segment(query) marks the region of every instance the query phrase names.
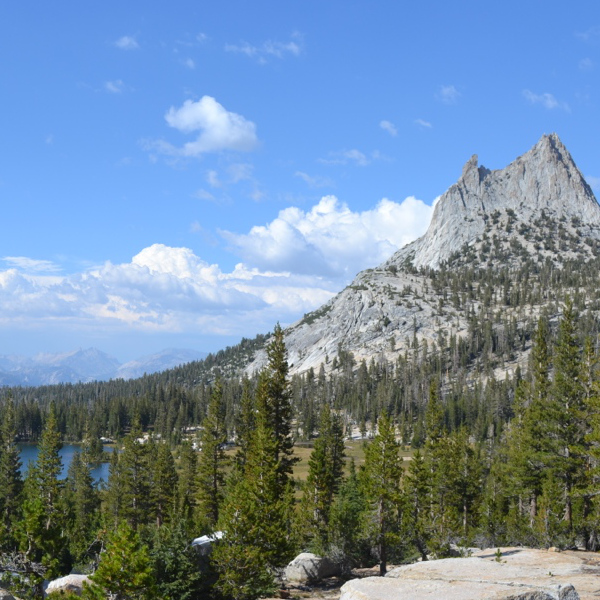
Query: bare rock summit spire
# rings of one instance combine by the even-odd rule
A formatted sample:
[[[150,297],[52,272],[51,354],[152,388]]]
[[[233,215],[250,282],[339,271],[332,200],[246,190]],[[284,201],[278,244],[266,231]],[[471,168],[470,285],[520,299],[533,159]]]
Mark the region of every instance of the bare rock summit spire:
[[[409,261],[416,267],[428,266],[436,268],[466,244],[471,244],[485,232],[487,220],[497,211],[501,212],[512,211],[517,219],[524,222],[537,218],[576,219],[581,221],[587,233],[600,227],[600,209],[592,191],[575,164],[570,154],[555,133],[543,136],[532,149],[514,161],[504,169],[491,171],[478,164],[478,158],[475,154],[467,162],[458,181],[441,197],[436,206],[429,229],[424,236],[399,251],[388,263],[399,265]]]

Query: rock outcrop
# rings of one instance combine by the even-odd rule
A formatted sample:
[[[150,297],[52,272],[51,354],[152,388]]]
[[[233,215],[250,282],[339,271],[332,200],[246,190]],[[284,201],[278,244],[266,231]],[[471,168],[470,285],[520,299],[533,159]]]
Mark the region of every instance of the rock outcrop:
[[[82,594],[84,582],[90,581],[88,575],[72,574],[66,576],[50,581],[45,591],[47,595],[53,592],[73,592],[80,596]]]
[[[484,550],[468,558],[445,559],[418,563],[393,569],[384,578],[374,577],[349,581],[342,587],[340,600],[484,600],[590,600],[597,598],[600,570],[600,560],[596,554],[585,552],[565,552],[561,553],[521,548],[503,548],[501,557],[493,550]]]
[[[291,584],[302,585],[314,583],[328,577],[338,576],[341,568],[327,557],[320,557],[312,553],[301,553],[293,560],[288,565],[285,570],[284,575],[285,580]]]

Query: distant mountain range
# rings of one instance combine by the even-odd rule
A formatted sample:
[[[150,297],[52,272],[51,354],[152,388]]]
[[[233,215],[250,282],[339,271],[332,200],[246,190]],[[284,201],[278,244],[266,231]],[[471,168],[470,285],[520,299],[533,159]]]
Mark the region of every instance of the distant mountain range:
[[[184,349],[166,349],[158,353],[141,357],[123,364],[113,357],[95,348],[87,348],[59,354],[39,354],[33,357],[28,357],[17,355],[8,355],[0,356],[0,385],[19,386],[33,386],[96,381],[106,381],[112,379],[133,379],[141,376],[166,370],[187,363],[205,358],[207,353]]]

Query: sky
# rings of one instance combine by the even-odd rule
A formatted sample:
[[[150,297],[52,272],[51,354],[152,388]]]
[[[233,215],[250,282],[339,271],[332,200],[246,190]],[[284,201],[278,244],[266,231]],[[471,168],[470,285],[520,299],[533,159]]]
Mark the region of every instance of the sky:
[[[544,133],[557,132],[597,195],[600,189],[600,3],[506,0],[497,3],[430,1],[419,2],[332,0],[117,2],[4,0],[0,5],[0,354],[33,354],[96,347],[124,361],[172,347],[212,352],[301,318],[340,291],[361,270],[378,265],[400,247],[426,232],[434,200],[459,178],[464,163],[475,153],[487,168],[500,169],[531,148]]]

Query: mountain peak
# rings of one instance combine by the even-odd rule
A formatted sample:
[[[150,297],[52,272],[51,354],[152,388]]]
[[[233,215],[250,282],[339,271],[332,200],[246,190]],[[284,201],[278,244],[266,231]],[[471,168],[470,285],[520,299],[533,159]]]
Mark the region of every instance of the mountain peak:
[[[541,217],[583,222],[586,233],[600,229],[600,209],[591,189],[578,169],[569,152],[555,133],[543,135],[534,147],[501,170],[491,170],[479,165],[478,156],[474,155],[465,163],[460,179],[443,194],[436,206],[429,229],[424,236],[398,252],[389,262],[398,266],[408,261],[417,267],[426,266],[436,268],[465,246],[473,243],[489,229],[488,222],[492,214],[510,212],[517,221],[529,223]]]

